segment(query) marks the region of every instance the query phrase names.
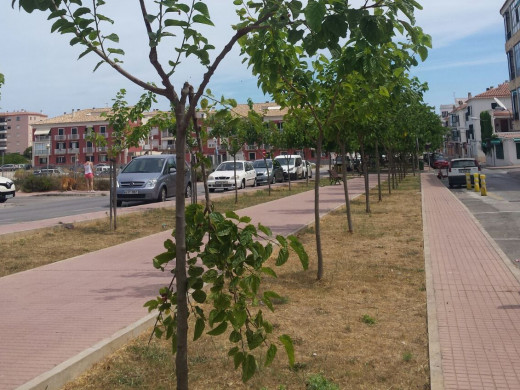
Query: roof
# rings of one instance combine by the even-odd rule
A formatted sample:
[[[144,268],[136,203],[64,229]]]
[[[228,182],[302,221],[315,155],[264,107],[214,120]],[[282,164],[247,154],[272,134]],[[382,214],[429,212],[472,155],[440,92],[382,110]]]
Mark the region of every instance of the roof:
[[[32,126],[49,125],[58,125],[73,124],[89,122],[108,122],[108,118],[101,116],[102,113],[108,113],[112,110],[109,108],[91,108],[93,109],[88,109],[73,111],[60,116],[45,119],[34,124]]]
[[[511,93],[509,88],[509,84],[510,83],[506,82],[502,84],[495,88],[490,88],[484,92],[473,97],[473,99],[490,99],[496,97],[510,97]]]
[[[12,112],[0,112],[0,116],[12,116],[29,115],[34,116],[34,115],[47,117],[47,115],[40,112],[22,111],[14,111]]]
[[[277,103],[271,102],[267,102],[265,103],[253,103],[253,110],[264,117],[277,117],[286,115],[288,112],[288,108],[281,108]],[[235,107],[231,111],[241,116],[246,117],[250,109],[249,104],[239,104]]]

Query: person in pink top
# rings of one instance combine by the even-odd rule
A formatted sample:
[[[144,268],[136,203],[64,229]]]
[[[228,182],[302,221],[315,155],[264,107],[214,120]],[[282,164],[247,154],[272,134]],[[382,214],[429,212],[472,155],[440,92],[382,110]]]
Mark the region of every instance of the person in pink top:
[[[90,192],[94,192],[94,180],[93,166],[92,162],[87,160],[84,164],[84,172],[87,185],[87,191]]]

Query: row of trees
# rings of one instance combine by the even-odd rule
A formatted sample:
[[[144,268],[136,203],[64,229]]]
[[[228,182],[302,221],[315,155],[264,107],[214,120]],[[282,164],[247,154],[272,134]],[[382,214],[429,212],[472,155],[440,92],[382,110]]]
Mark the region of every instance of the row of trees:
[[[186,209],[183,190],[186,145],[201,151],[203,132],[195,118],[197,108],[207,109],[208,101],[202,100],[211,78],[236,44],[264,93],[270,94],[279,105],[290,108],[284,129],[306,129],[302,145],[316,148],[316,171],[320,170],[322,150],[329,149],[342,150],[344,162],[346,150],[360,150],[364,161],[382,147],[389,158],[421,148],[421,142],[433,142],[438,132],[431,109],[422,104],[423,85],[408,76],[408,69],[426,58],[431,38],[415,25],[414,12],[422,7],[414,0],[369,0],[355,4],[333,0],[265,0],[261,2],[237,0],[233,2],[239,20],[227,42],[217,53],[204,31],[213,26],[208,7],[204,1],[190,0],[186,3],[176,0],[139,1],[140,7],[138,17],[146,32],[148,47],[144,53],[160,81],[159,86],[142,79],[124,67],[124,50],[114,27],[114,19],[104,13],[105,0],[96,0],[86,5],[80,0],[12,0],[28,12],[43,10],[54,22],[51,31],[73,36],[69,44],[84,46],[84,52],[79,56],[96,55],[100,61],[96,67],[106,63],[122,76],[151,94],[167,99],[171,107],[170,124],[175,127],[177,158],[176,227],[173,239],[164,243],[167,251],[154,259],[154,266],[164,270],[170,261],[175,261],[172,284],[161,290],[160,297],[147,303],[149,307],[159,309],[162,328],[157,328],[157,335],[171,337],[176,356],[177,389],[188,389],[188,318],[190,310],[195,319],[194,339],[198,339],[207,325],[212,328],[207,334],[220,335],[230,328],[230,340],[237,344],[229,352],[246,381],[256,371],[257,363],[251,351],[261,345],[268,345],[265,362],[270,364],[276,353],[276,345],[267,341],[273,329],[260,312],[249,309],[256,301],[262,274],[275,275],[274,271],[265,265],[273,250],[273,239],[280,247],[277,266],[287,261],[289,247],[297,252],[305,269],[308,261],[305,252],[295,238],[272,237],[268,227],[250,225],[247,217],[239,218],[232,213],[224,216],[212,211],[207,187],[205,208],[194,204]],[[224,112],[214,119],[222,124],[215,127],[229,138],[231,151],[240,143],[239,133],[259,144],[266,143],[254,130],[260,120],[252,114],[246,122],[240,122]],[[192,67],[191,58],[206,70],[199,84],[175,79],[178,68],[185,63]],[[315,225],[318,260],[318,279],[323,278],[319,212],[319,180],[315,180]],[[294,358],[290,337],[281,335],[278,340],[286,349],[291,363]],[[208,316],[201,310],[200,303],[211,303],[212,309]],[[267,292],[261,298],[268,304],[275,293]],[[193,131],[197,136],[195,142],[188,142],[187,135]],[[344,179],[346,205],[349,212],[347,181]],[[254,239],[264,235],[268,244],[260,244]],[[210,285],[208,295],[203,288],[205,283]],[[205,169],[204,159],[200,155],[201,169]],[[368,175],[366,175],[368,213]],[[204,237],[208,240],[206,246],[201,245]]]

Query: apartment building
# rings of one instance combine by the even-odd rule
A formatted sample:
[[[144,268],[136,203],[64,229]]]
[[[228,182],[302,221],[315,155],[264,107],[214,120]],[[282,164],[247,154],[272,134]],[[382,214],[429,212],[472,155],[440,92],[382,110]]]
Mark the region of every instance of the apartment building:
[[[10,112],[0,112],[0,152],[5,153],[17,153],[22,154],[28,147],[32,147],[33,138],[32,135],[32,125],[42,120],[47,118],[47,115],[40,113],[21,110],[20,111]]]

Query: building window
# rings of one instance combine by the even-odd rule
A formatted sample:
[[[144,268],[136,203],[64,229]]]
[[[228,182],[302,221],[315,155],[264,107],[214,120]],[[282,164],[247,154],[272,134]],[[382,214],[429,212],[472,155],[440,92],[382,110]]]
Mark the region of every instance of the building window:
[[[66,163],[66,159],[65,156],[57,156],[56,159],[56,163],[59,164],[64,164]]]
[[[503,143],[500,143],[495,145],[496,159],[504,159],[504,154]]]
[[[86,160],[89,161],[94,162],[94,156],[86,156]]]
[[[108,155],[99,155],[99,162],[106,162],[108,161],[107,156]]]
[[[20,116],[17,116],[16,119],[16,121],[20,121]]]
[[[513,107],[513,115],[515,120],[517,120],[519,119],[518,102],[518,95],[516,91],[512,91],[511,94],[512,103]]]
[[[106,137],[107,135],[106,126],[100,126],[100,134]]]
[[[520,159],[520,144],[519,142],[515,142],[516,150],[516,158],[519,159]]]
[[[64,136],[65,132],[64,128],[58,128],[58,135],[62,136],[63,134]]]

